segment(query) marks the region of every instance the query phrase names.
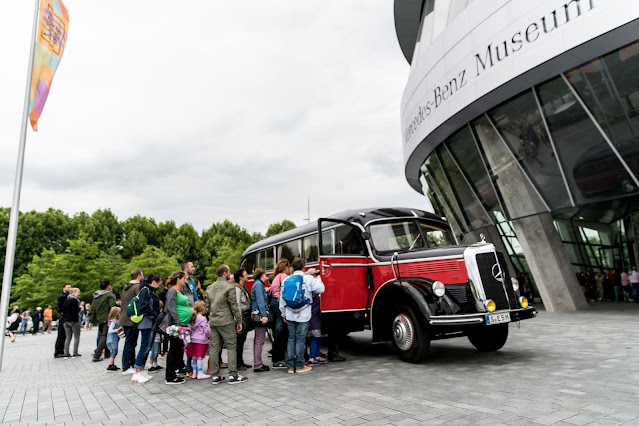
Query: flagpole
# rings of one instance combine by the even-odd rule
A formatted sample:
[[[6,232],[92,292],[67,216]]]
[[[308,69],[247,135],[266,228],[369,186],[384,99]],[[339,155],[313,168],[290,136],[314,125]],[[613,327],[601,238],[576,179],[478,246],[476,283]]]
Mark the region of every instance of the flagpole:
[[[4,347],[6,326],[9,304],[14,262],[19,213],[19,207],[25,150],[28,121],[28,113],[32,80],[34,52],[38,24],[39,6],[40,0],[34,0],[35,8],[33,22],[33,26],[28,68],[27,73],[27,82],[25,92],[20,140],[14,185],[14,191],[7,239],[7,243],[0,304],[0,372],[2,369],[2,363],[4,352]]]

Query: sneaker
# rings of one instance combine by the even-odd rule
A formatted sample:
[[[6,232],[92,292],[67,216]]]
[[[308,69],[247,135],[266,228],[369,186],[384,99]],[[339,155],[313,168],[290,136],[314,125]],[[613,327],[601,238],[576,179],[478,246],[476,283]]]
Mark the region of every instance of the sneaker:
[[[318,364],[325,364],[329,362],[328,359],[324,358],[320,356],[321,357],[316,357],[315,360]]]
[[[330,355],[329,353],[328,360],[331,362],[341,362],[346,361],[346,358],[342,357],[340,354],[336,354]]]
[[[156,365],[155,367],[155,371],[159,371],[164,369],[165,368],[159,365]]]
[[[191,377],[195,378],[192,372],[186,372],[186,377]]]
[[[148,372],[153,373],[158,371],[158,368],[154,366],[152,366],[148,368]]]
[[[144,370],[137,374],[140,374],[144,376],[147,380],[150,380],[154,378],[154,377],[150,375],[145,371]]]
[[[319,360],[316,358],[312,358],[314,359],[309,359],[309,362],[308,360],[307,365],[313,366],[315,365],[319,365]]]
[[[132,375],[131,380],[132,383],[144,383],[150,380],[140,372],[141,373],[136,373]]]
[[[74,358],[83,356],[80,354],[74,354],[72,357]]]
[[[173,385],[182,384],[185,382],[185,379],[181,377],[177,377],[176,379],[172,380],[165,380],[165,384],[169,385]]]
[[[302,368],[298,368],[296,371],[296,373],[306,373],[311,371],[312,369],[313,368],[309,366],[305,366]]]
[[[103,358],[101,357],[99,358],[92,358],[92,362],[99,362],[103,360]]]
[[[267,365],[263,365],[259,368],[257,368],[253,370],[255,373],[264,372],[270,371],[270,369]]]
[[[238,375],[230,377],[228,383],[230,384],[234,384],[246,382],[249,380],[247,378],[243,376],[238,374]]]
[[[124,375],[132,375],[136,374],[135,369],[133,368],[130,368],[123,370],[121,374]]]
[[[285,362],[281,361],[279,362],[273,363],[272,368],[275,369],[284,369],[288,368],[287,364]]]
[[[113,365],[109,365],[106,370],[108,371],[106,372],[116,372],[120,369],[117,366]]]
[[[206,375],[208,374],[200,373],[202,374],[198,374],[196,378],[195,376],[193,377],[199,380],[202,380],[211,378],[211,375]]]
[[[215,376],[214,378],[213,376],[212,384],[215,385],[219,384],[225,381],[227,379],[223,376]]]

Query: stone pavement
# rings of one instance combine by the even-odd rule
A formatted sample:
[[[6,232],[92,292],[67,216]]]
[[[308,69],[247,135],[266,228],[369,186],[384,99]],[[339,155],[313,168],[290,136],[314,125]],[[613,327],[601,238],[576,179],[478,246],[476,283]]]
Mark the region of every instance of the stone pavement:
[[[248,371],[249,382],[245,384],[212,386],[210,382],[187,379],[187,383],[179,386],[165,386],[161,373],[155,374],[155,379],[145,384],[131,384],[129,376],[105,372],[107,362],[91,363],[90,352],[95,346],[96,331],[82,331],[80,348],[84,357],[76,359],[53,359],[54,335],[20,337],[13,344],[6,340],[3,368],[0,374],[0,421],[4,424],[102,424],[107,425],[158,424],[366,424],[536,425],[594,425],[639,424],[639,306],[633,304],[593,303],[588,311],[568,314],[540,312],[538,318],[511,325],[509,342],[497,353],[478,353],[465,338],[432,342],[430,361],[419,366],[400,362],[389,345],[371,345],[369,332],[353,333],[345,343],[344,353],[349,362],[319,366],[307,375],[290,375],[281,370],[257,374]],[[246,345],[246,360],[252,359],[252,339]]]

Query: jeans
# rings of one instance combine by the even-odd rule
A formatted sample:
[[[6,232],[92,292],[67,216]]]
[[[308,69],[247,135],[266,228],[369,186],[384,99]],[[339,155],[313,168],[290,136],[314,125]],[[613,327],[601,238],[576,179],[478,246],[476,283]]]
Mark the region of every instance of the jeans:
[[[317,358],[321,357],[320,352],[322,338],[312,337],[311,339],[309,357],[312,358]]]
[[[72,337],[74,338],[74,346],[73,355],[78,355],[79,339],[80,339],[81,323],[79,322],[69,322],[64,323],[65,332],[66,336],[64,350],[64,355],[70,355],[69,349]]]
[[[110,352],[107,347],[107,342],[108,322],[103,322],[99,323],[98,330],[98,335],[97,346],[93,356],[94,359],[100,359],[104,350],[106,359],[110,357]]]
[[[288,357],[286,362],[289,370],[295,368],[300,369],[304,368],[306,347],[305,342],[309,327],[309,322],[301,322],[287,321],[289,335],[288,339],[287,350]]]
[[[27,320],[22,320],[21,325],[20,323],[20,327],[19,334],[20,334],[24,336],[26,332],[28,323]]]
[[[124,371],[129,368],[134,366],[135,360],[135,349],[137,345],[138,335],[138,331],[137,326],[126,326],[123,327],[125,334],[125,342],[124,347],[122,353],[122,370]]]
[[[160,348],[161,343],[153,341],[153,342],[151,346],[151,351],[149,357],[150,360],[153,361],[157,360],[158,355]],[[155,334],[154,332],[152,339],[153,340],[155,339]]]
[[[141,336],[141,340],[140,347],[137,357],[135,361],[135,369],[143,369],[145,365],[149,351],[150,351],[152,342],[151,340],[153,333],[151,329],[144,329],[139,331]]]
[[[639,303],[639,283],[632,283],[632,285],[634,292],[634,301],[635,303]]]
[[[169,349],[167,357],[165,373],[165,379],[168,381],[173,381],[177,377],[176,372],[177,367],[178,369],[178,360],[182,360],[183,352],[183,343],[181,339],[177,337],[167,337],[170,342]]]

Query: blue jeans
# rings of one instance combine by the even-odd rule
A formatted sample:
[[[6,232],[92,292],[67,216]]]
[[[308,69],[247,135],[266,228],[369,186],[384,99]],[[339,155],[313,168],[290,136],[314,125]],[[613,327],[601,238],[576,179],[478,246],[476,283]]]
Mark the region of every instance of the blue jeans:
[[[125,326],[123,327],[125,334],[125,342],[124,347],[122,353],[122,370],[124,371],[129,368],[132,367],[135,362],[135,349],[137,345],[138,335],[138,331],[137,326]]]
[[[20,334],[24,336],[26,332],[27,328],[28,322],[27,320],[22,320],[21,325],[20,323],[20,327],[19,334]]]
[[[149,356],[150,360],[157,360],[158,354],[160,350],[160,346],[161,344],[160,342],[156,342],[154,341],[151,346],[151,351]]]
[[[149,351],[150,351],[152,342],[151,339],[153,333],[151,329],[144,329],[139,331],[141,336],[141,340],[140,347],[137,357],[135,361],[135,369],[143,369],[145,365]]]
[[[305,355],[306,347],[305,342],[309,327],[309,322],[298,322],[288,321],[288,330],[289,332],[287,348],[287,355],[288,357],[286,362],[289,369],[293,369],[294,365],[298,370],[304,368],[305,362]]]

